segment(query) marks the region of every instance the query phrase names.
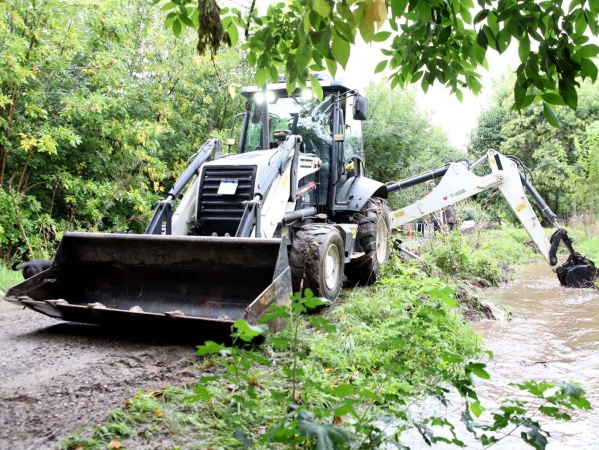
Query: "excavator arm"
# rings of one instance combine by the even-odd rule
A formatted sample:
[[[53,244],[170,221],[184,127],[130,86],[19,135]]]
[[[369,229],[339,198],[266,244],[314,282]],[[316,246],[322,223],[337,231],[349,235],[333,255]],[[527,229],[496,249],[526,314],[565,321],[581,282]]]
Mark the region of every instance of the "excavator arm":
[[[556,217],[537,192],[519,170],[517,161],[490,149],[485,156],[471,165],[465,160],[459,160],[438,169],[386,186],[389,194],[433,179],[442,178],[431,192],[416,202],[403,208],[390,213],[390,221],[393,227],[398,227],[491,188],[497,188],[501,193],[540,251],[550,265],[555,266],[555,271],[561,284],[570,287],[589,287],[594,286],[597,273],[594,263],[573,250],[572,242],[567,233],[559,224]],[[525,193],[528,192],[542,212],[557,230],[549,239],[546,235]],[[556,255],[560,241],[563,241],[570,253],[568,260],[560,265]],[[484,176],[477,176],[472,170],[486,160],[491,172]]]

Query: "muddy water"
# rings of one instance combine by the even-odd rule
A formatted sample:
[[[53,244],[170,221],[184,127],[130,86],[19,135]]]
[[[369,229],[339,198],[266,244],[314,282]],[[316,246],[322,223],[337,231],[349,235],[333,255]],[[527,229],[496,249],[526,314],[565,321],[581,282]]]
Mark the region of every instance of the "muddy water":
[[[489,321],[475,324],[474,328],[483,333],[485,347],[494,352],[494,360],[487,363],[492,380],[481,385],[480,391],[488,407],[497,406],[501,398],[514,397],[517,393],[509,384],[530,380],[565,381],[576,381],[582,385],[596,411],[574,412],[572,422],[541,422],[551,434],[549,449],[599,449],[599,292],[587,289],[567,289],[560,286],[555,276],[544,263],[526,266],[517,277],[517,281],[490,292],[488,298],[497,304],[506,306],[513,311],[512,321]],[[498,449],[531,448],[515,439],[509,438],[492,447]]]
[[[477,380],[477,392],[482,404],[488,410],[480,418],[481,422],[491,423],[491,412],[498,410],[504,398],[535,400],[525,395],[509,383],[520,383],[531,380],[560,382],[565,381],[575,381],[581,384],[595,410],[589,411],[576,410],[571,414],[573,421],[566,422],[535,416],[544,430],[550,433],[548,450],[599,449],[599,291],[587,289],[567,289],[560,286],[556,277],[545,263],[525,266],[518,274],[515,281],[499,288],[486,290],[485,297],[493,303],[507,307],[514,314],[511,321],[486,321],[473,324],[473,328],[482,334],[484,347],[494,352],[494,360],[486,361],[491,380]],[[458,437],[466,443],[466,448],[481,449],[482,445],[471,437],[460,422],[461,400],[457,394],[452,399],[452,405],[446,409],[441,409],[436,401],[432,404],[428,399],[412,411],[415,417],[432,413],[444,416],[457,426]],[[519,429],[492,446],[492,450],[516,450],[533,448],[522,442]],[[430,449],[414,429],[402,434],[401,442],[413,450]],[[438,449],[457,448],[444,444],[436,444],[431,448]]]

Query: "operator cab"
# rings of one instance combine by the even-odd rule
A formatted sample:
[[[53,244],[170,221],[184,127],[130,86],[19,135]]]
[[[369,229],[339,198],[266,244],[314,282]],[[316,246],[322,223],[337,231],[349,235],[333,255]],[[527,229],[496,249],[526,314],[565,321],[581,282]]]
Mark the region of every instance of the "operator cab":
[[[269,84],[264,88],[248,87],[242,89],[241,94],[247,98],[246,108],[240,128],[235,120],[227,143],[231,148],[237,144],[237,153],[244,153],[274,149],[278,148],[290,135],[298,135],[302,137],[301,152],[318,155],[322,162],[322,167],[317,173],[310,175],[311,179],[300,180],[300,186],[312,180],[316,183],[317,189],[298,202],[298,209],[302,204],[325,207],[335,204],[335,192],[349,176],[362,175],[364,154],[361,121],[366,119],[367,109],[366,98],[359,96],[357,91],[346,86],[343,82],[326,79],[319,75],[319,81],[323,90],[323,100],[319,101],[311,90],[303,90],[297,89],[289,96],[284,80],[276,84]],[[238,143],[234,138],[235,134],[241,136]],[[333,185],[337,189],[328,189]]]

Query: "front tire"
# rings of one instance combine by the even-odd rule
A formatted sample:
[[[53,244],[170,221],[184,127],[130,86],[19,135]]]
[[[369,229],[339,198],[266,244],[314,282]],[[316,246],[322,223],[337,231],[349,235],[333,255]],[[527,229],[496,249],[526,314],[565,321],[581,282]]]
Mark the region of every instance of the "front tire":
[[[334,226],[316,224],[304,226],[297,233],[293,241],[290,257],[293,291],[297,292],[301,290],[303,278],[303,289],[309,288],[313,291],[315,296],[323,297],[333,302],[337,299],[343,283],[344,263],[344,244],[339,232]]]
[[[358,225],[358,242],[365,254],[353,260],[346,266],[345,273],[349,281],[358,285],[366,285],[374,283],[378,278],[380,267],[388,261],[391,250],[391,246],[389,241],[390,233],[390,229],[389,208],[385,200],[376,197],[369,200],[361,211],[354,215],[353,219]]]

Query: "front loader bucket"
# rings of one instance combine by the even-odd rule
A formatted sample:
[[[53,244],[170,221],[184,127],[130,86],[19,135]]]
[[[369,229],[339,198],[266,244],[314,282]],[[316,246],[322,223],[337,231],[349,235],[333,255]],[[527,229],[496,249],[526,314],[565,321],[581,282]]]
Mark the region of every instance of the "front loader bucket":
[[[205,337],[211,339],[229,335],[234,321],[241,318],[255,325],[271,304],[287,304],[291,293],[291,279],[285,242],[280,239],[266,239],[86,233],[67,233],[62,240],[51,268],[11,288],[6,295],[7,300],[58,319],[132,329],[140,329],[158,335],[171,333]]]

